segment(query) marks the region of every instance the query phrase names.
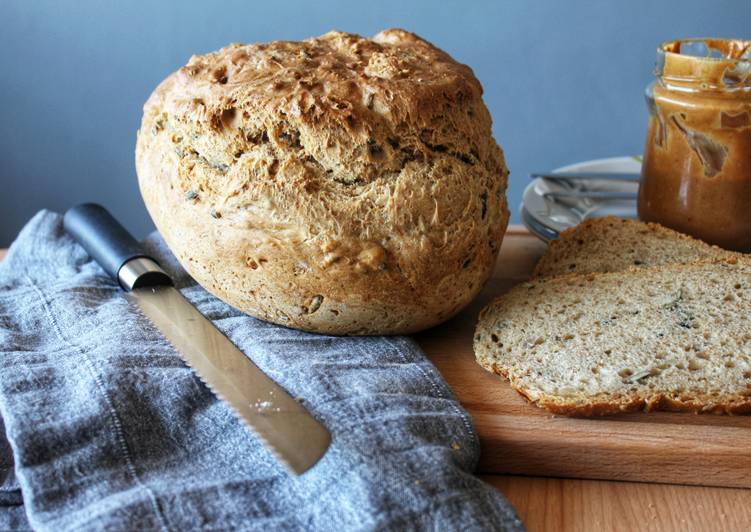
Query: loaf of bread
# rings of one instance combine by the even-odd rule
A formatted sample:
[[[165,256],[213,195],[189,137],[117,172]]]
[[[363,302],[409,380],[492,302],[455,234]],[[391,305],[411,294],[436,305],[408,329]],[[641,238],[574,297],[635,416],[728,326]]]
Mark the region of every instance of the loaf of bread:
[[[649,223],[610,216],[588,220],[563,232],[552,242],[534,270],[534,278],[576,273],[610,272],[642,267],[652,267],[670,264],[687,264],[698,260],[727,257],[740,257],[740,254],[724,250],[655,223]]]
[[[580,274],[537,279],[516,287],[482,311],[473,342],[479,365],[508,379],[512,387],[529,400],[553,412],[567,415],[588,416],[639,410],[667,410],[739,414],[751,412],[751,331],[747,317],[751,314],[751,263],[732,258],[608,273]]]
[[[415,332],[446,320],[467,304],[486,282],[496,258],[508,220],[505,192],[508,174],[502,152],[491,135],[491,118],[483,102],[481,86],[469,68],[417,36],[403,30],[386,30],[370,39],[335,31],[306,41],[229,46],[214,53],[192,57],[188,64],[162,82],[147,101],[136,147],[136,163],[142,195],[155,224],[183,266],[205,288],[237,308],[265,320],[305,330],[337,334],[390,334]]]

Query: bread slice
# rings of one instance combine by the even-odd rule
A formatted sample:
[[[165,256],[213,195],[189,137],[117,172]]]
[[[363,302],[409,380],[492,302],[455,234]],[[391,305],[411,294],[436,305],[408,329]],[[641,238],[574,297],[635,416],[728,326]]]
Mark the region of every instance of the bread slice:
[[[657,224],[619,218],[610,216],[586,221],[561,233],[558,239],[552,241],[546,253],[536,266],[533,277],[541,277],[577,273],[605,272],[625,270],[631,267],[651,267],[674,263],[684,264],[705,259],[738,256],[738,254],[724,250]]]
[[[665,410],[738,414],[751,412],[751,330],[748,319],[751,314],[751,262],[732,258],[655,268],[632,269],[627,272],[599,273],[538,279],[518,286],[482,310],[474,339],[475,354],[480,365],[508,379],[514,389],[531,401],[553,412],[567,415],[588,416],[640,410]]]

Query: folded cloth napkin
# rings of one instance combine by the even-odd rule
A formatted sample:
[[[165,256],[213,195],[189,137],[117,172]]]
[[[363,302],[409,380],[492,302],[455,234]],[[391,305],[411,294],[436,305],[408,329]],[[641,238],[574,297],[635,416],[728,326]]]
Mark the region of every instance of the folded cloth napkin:
[[[156,234],[146,240],[148,248],[175,280],[181,291],[263,370],[304,403],[331,430],[333,442],[327,453],[315,467],[300,477],[290,476],[250,431],[195,376],[153,326],[127,303],[120,289],[63,230],[61,216],[43,210],[26,225],[0,267],[0,409],[15,463],[15,479],[4,455],[0,527],[48,530],[139,530],[246,529],[339,530],[357,529],[444,530],[521,529],[520,521],[502,495],[471,475],[479,454],[478,440],[470,419],[414,341],[404,337],[346,338],[305,333],[266,323],[243,314],[215,298],[188,278]]]
[[[0,417],[0,530],[30,530],[24,511],[22,495],[14,470],[14,465],[11,447],[5,436],[4,426]]]

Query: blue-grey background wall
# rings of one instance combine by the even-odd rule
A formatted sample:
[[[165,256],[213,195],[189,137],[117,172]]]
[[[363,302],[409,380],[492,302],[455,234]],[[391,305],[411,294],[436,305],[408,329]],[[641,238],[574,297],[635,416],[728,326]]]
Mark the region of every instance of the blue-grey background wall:
[[[664,39],[691,36],[727,36],[751,38],[751,0],[620,1],[616,0],[460,1],[399,0],[215,1],[180,1],[0,0],[0,246],[8,245],[25,221],[42,207],[60,211],[80,201],[93,200],[107,205],[138,237],[153,228],[138,193],[132,154],[143,103],[160,80],[185,63],[191,54],[211,51],[228,43],[304,38],[335,29],[371,35],[386,27],[402,27],[417,33],[472,67],[485,88],[485,100],[493,116],[495,137],[504,150],[512,173],[508,195],[515,217],[527,174],[534,169],[548,169],[578,160],[641,152],[646,118],[642,93],[652,74],[655,46]]]

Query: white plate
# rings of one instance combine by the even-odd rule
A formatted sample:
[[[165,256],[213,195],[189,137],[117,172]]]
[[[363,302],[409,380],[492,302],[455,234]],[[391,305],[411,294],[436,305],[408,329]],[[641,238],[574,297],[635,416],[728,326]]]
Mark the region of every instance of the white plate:
[[[577,225],[585,219],[611,215],[629,218],[636,218],[636,200],[627,200],[607,201],[588,198],[566,199],[553,197],[548,194],[570,190],[572,186],[570,183],[536,178],[525,189],[520,209],[521,219],[525,226],[535,235],[546,241],[557,238],[558,234],[564,230]],[[641,173],[641,158],[637,156],[624,156],[586,161],[558,168],[553,172]],[[587,190],[637,193],[638,182],[594,180],[587,182]]]

